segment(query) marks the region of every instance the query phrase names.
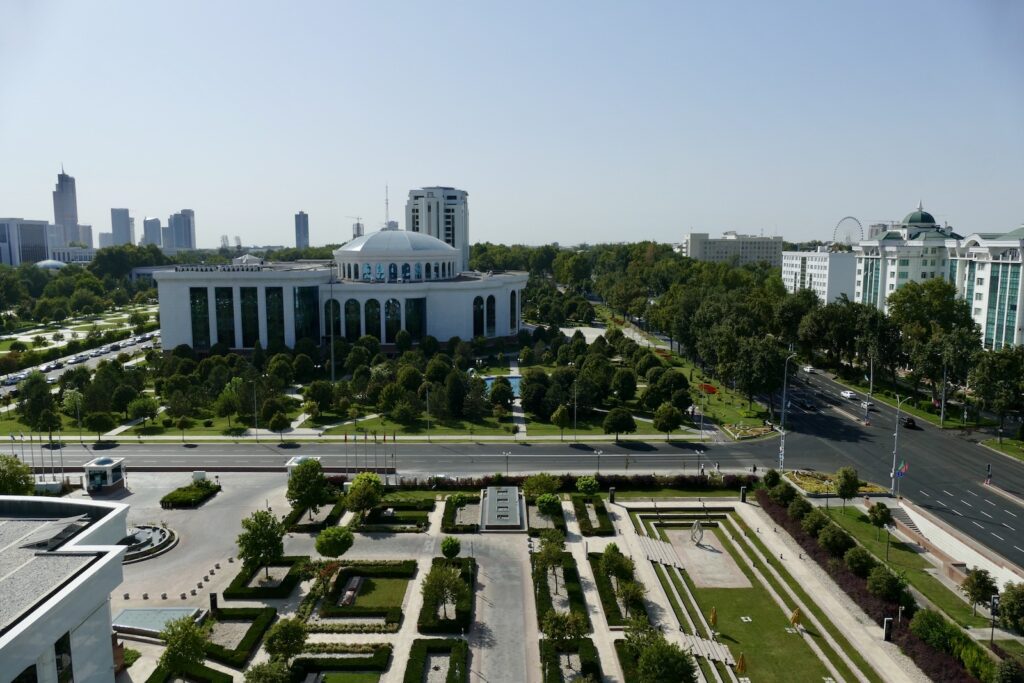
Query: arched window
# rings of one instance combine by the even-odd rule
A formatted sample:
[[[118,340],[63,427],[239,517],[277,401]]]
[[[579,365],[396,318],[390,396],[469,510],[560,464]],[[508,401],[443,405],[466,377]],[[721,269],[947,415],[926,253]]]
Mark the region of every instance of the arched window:
[[[366,263],[367,264],[363,264],[363,270],[362,279],[369,282],[372,278],[372,268],[370,264]]]
[[[395,263],[391,263],[388,267],[388,280],[392,282],[398,280],[398,268]]]
[[[434,275],[434,279],[440,279],[440,271],[439,264],[434,262],[433,267]]]
[[[483,336],[484,332],[484,303],[482,297],[476,296],[473,301],[473,336],[476,337]]]
[[[384,265],[379,262],[376,266],[376,279],[379,281],[385,281],[385,272]]]
[[[486,336],[491,337],[495,336],[495,325],[496,303],[494,295],[488,295],[486,302]]]
[[[360,305],[358,301],[354,299],[348,299],[345,304],[345,336],[348,341],[353,342],[357,341],[361,335]]]
[[[333,333],[334,338],[339,338],[342,336],[341,321],[341,308],[339,302],[333,299],[329,299],[325,304],[324,309],[324,324],[323,329],[326,330],[326,336],[330,337]]]
[[[397,334],[401,328],[401,303],[396,299],[388,299],[385,305],[385,343],[395,343]]]
[[[414,268],[415,276],[415,280],[419,281],[423,279],[423,274],[422,263],[417,262]]]
[[[512,290],[510,293],[509,324],[510,328],[510,332],[518,332],[518,321],[517,298],[516,291]]]
[[[373,336],[379,340],[381,336],[381,318],[380,303],[375,299],[369,299],[364,303],[365,319],[365,334]]]
[[[410,264],[406,263],[402,265],[401,271],[403,280],[407,281],[411,280],[411,269]]]

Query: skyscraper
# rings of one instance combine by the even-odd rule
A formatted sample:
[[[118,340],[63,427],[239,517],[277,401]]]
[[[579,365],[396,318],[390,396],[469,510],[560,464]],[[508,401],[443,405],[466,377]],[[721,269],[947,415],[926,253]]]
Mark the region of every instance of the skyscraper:
[[[59,226],[63,229],[62,241],[64,246],[71,242],[82,241],[78,226],[78,219],[76,185],[75,179],[65,173],[62,167],[54,190],[52,194],[54,210],[54,224]]]
[[[129,214],[129,210],[125,208],[111,208],[111,223],[112,243],[114,246],[127,244],[134,244],[134,238],[133,221]]]
[[[303,211],[299,211],[295,216],[295,242],[296,248],[309,248],[309,230],[308,215]]]
[[[406,229],[413,232],[423,232],[440,240],[461,251],[462,255],[459,266],[462,271],[468,270],[469,250],[467,192],[451,187],[439,186],[410,190],[406,208]]]
[[[173,249],[178,250],[195,249],[196,245],[195,232],[195,224],[194,211],[189,209],[183,209],[181,212],[173,214],[169,217],[168,225],[171,241],[169,245],[165,239],[163,245],[165,249]]]
[[[114,233],[110,232],[100,232],[98,235],[98,248],[101,249],[111,247],[116,245]]]
[[[23,263],[34,263],[48,259],[47,235],[49,226],[46,221],[28,220],[17,218],[0,218],[0,264],[12,266],[17,266]]]
[[[143,222],[143,234],[142,245],[153,244],[158,246],[162,244],[161,227],[160,219],[155,217],[146,217]]]

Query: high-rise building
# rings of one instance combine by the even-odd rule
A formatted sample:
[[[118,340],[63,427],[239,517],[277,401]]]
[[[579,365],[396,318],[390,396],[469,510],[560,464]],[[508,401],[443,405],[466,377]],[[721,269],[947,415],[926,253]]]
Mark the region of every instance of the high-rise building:
[[[146,217],[143,222],[143,232],[142,245],[154,244],[158,246],[162,244],[161,225],[160,219],[155,217]]]
[[[782,260],[783,240],[781,236],[768,237],[739,234],[735,231],[726,231],[721,238],[709,238],[709,233],[689,233],[684,236],[679,248],[680,255],[701,261],[734,263],[740,265],[751,263],[766,262],[775,267],[780,267]]]
[[[184,209],[182,211],[171,215],[168,220],[168,228],[170,232],[171,244],[165,240],[163,245],[165,249],[182,250],[196,249],[194,210]]]
[[[101,249],[111,247],[116,245],[114,233],[110,232],[100,232],[98,235],[98,247]]]
[[[948,278],[957,288],[958,293],[970,306],[973,320],[980,327],[984,348],[997,349],[1007,346],[1024,344],[1024,288],[1022,284],[1022,271],[1024,267],[1024,225],[1009,233],[973,233],[959,240],[946,240],[949,268]]]
[[[308,215],[304,211],[300,211],[294,216],[295,224],[295,247],[301,249],[309,247],[309,228]]]
[[[64,172],[63,166],[52,194],[54,211],[54,224],[63,227],[63,246],[73,242],[82,241],[78,226],[78,219],[76,185],[75,179]]]
[[[160,244],[162,249],[173,249],[173,231],[169,225],[161,227],[161,240]]]
[[[111,233],[114,246],[129,244],[135,244],[133,220],[129,214],[129,210],[125,208],[111,208]]]
[[[46,221],[28,220],[17,218],[0,218],[0,263],[10,266],[17,266],[23,263],[35,263],[49,258],[48,233],[52,232],[52,227]]]
[[[78,236],[77,238],[70,241],[76,241],[85,248],[92,248],[93,244],[93,231],[91,225],[83,225],[79,224],[77,232]]]
[[[829,303],[845,295],[852,300],[854,292],[855,270],[856,258],[853,253],[832,251],[827,247],[820,247],[815,251],[782,251],[782,280],[788,292],[793,293],[802,289],[808,289],[814,291],[822,303]]]
[[[458,265],[461,271],[468,271],[469,249],[467,192],[451,187],[439,186],[410,190],[406,206],[406,227],[407,231],[424,233],[440,240],[460,251],[462,256]]]
[[[353,239],[363,236],[365,231],[364,224],[361,222],[357,222],[352,224],[352,235]]]

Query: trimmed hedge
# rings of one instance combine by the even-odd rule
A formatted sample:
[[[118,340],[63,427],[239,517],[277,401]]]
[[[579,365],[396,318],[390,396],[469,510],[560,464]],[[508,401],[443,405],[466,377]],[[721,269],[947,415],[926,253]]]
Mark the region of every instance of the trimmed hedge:
[[[562,568],[564,581],[562,588],[568,596],[570,611],[581,614],[587,623],[587,632],[592,632],[592,625],[586,605],[577,565],[570,552],[565,552],[562,556]],[[548,585],[549,572],[538,568],[534,572],[534,580],[536,587],[536,608],[538,623],[538,627],[542,626],[544,616],[553,608],[553,600]]]
[[[207,480],[201,480],[176,489],[163,496],[160,501],[161,509],[194,508],[202,504],[221,490],[221,486]]]
[[[442,532],[447,534],[470,533],[477,533],[479,530],[479,523],[463,524],[456,524],[455,521],[458,508],[451,502],[450,497],[444,501],[445,505],[442,520]],[[465,495],[466,504],[480,504],[480,495]]]
[[[231,675],[215,670],[201,664],[196,666],[191,666],[184,672],[188,679],[193,680],[199,683],[232,683],[233,679]],[[171,672],[158,666],[147,679],[145,683],[164,683],[171,680],[175,677]]]
[[[321,602],[319,612],[322,617],[349,617],[384,618],[386,624],[400,624],[403,617],[401,606],[390,608],[362,607],[358,605],[340,606],[338,602],[346,584],[354,576],[373,578],[396,578],[413,579],[417,570],[417,563],[413,559],[389,564],[379,563],[355,563],[347,564],[341,568],[329,592]]]
[[[602,680],[603,675],[597,650],[592,641],[588,639],[581,639],[573,641],[567,641],[558,645],[547,639],[541,639],[540,644],[540,652],[543,670],[547,672],[542,680],[546,683],[562,683],[563,679],[558,658],[561,653],[578,654],[580,658],[580,670],[581,678],[592,677],[592,680],[598,681]],[[617,646],[622,641],[615,641]],[[625,680],[631,680],[628,675]]]
[[[218,620],[234,620],[253,619],[251,625],[236,648],[231,649],[209,642],[205,646],[205,654],[211,659],[235,668],[242,668],[257,650],[264,635],[274,621],[277,613],[276,609],[269,607],[264,608],[219,608],[213,616]]]
[[[447,639],[416,639],[412,644],[403,679],[403,683],[421,683],[429,654],[449,653],[450,663],[445,683],[469,683],[468,643],[464,640],[455,638]]]
[[[592,497],[579,494],[571,496],[575,514],[583,536],[613,536],[615,532],[603,499],[598,496]],[[586,503],[592,503],[598,520],[598,527],[594,527],[586,508]]]
[[[282,521],[287,530],[294,533],[315,533],[332,526],[336,526],[345,512],[344,497],[340,495],[333,504],[329,513],[321,522],[310,522],[304,518],[309,509],[303,508],[292,508]]]
[[[452,559],[442,558],[433,558],[431,567],[444,566],[450,566],[459,569],[460,575],[469,587],[468,597],[455,603],[455,618],[444,619],[437,616],[437,605],[431,606],[424,601],[418,618],[417,627],[420,633],[455,633],[468,631],[472,623],[475,599],[477,565],[474,558],[458,557]]]
[[[595,582],[606,618],[609,626],[623,626],[626,620],[621,611],[615,596],[614,587],[609,577],[600,571],[600,553],[592,552],[588,554],[588,559],[595,577]],[[633,612],[638,613],[649,619],[645,605],[642,601]],[[635,575],[632,580],[636,580]]]
[[[302,581],[302,575],[309,561],[309,556],[286,556],[268,565],[274,567],[286,566],[290,569],[279,585],[272,587],[249,587],[249,583],[257,573],[262,570],[262,566],[252,567],[242,566],[239,572],[222,594],[225,600],[246,600],[279,599],[289,597],[296,587]]]
[[[621,667],[623,672],[624,680],[629,681],[636,679],[636,672],[638,661],[627,648],[625,640],[614,640],[614,647]]]
[[[554,528],[560,532],[565,538],[568,534],[568,530],[564,515],[564,511],[560,510],[560,514],[551,521]],[[528,526],[528,535],[535,538],[539,536],[544,529],[536,527]],[[534,500],[530,497],[525,500],[527,508],[528,519],[530,514],[528,507],[534,504]]]
[[[301,656],[292,661],[291,667],[292,679],[302,681],[308,674],[326,671],[377,671],[384,672],[388,667],[392,652],[392,644],[381,644],[373,654],[366,657],[337,657],[315,656]]]
[[[602,491],[608,490],[609,486],[614,486],[619,491],[631,491],[658,490],[666,488],[677,488],[697,491],[728,490],[738,491],[743,485],[751,492],[759,478],[755,475],[744,475],[726,474],[716,478],[705,475],[616,475],[598,474],[596,478]],[[492,486],[521,486],[526,476],[511,476],[498,474],[476,478],[460,478],[456,480],[435,480],[439,488],[477,493],[482,489]],[[562,474],[555,476],[561,480],[560,491],[565,492],[576,491],[575,484],[578,475]],[[411,480],[398,485],[398,490],[422,490],[424,485]]]

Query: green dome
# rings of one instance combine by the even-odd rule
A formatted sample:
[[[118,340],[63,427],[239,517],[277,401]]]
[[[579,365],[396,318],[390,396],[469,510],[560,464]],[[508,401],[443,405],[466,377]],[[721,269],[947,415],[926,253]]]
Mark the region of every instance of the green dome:
[[[907,215],[902,222],[905,225],[937,225],[937,222],[932,214],[923,210],[923,206],[919,203],[917,210]]]

